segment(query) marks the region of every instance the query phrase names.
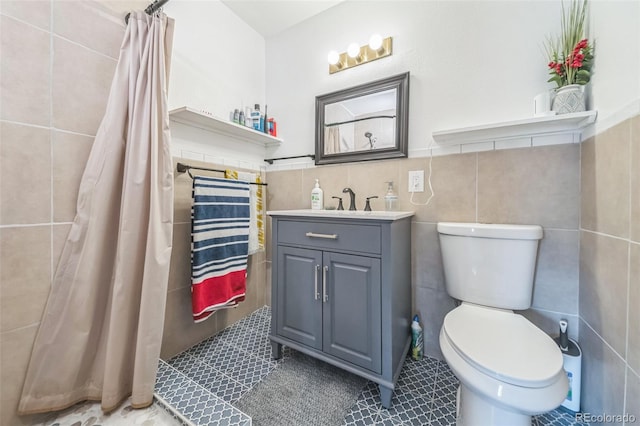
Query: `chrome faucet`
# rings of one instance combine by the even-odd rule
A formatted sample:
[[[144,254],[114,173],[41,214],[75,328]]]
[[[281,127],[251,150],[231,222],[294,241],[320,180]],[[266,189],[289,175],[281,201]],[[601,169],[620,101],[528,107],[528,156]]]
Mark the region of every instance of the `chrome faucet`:
[[[358,209],[356,209],[355,200],[355,194],[352,189],[347,187],[348,188],[344,188],[342,192],[344,193],[348,193],[350,197],[350,205],[349,210],[354,211]]]

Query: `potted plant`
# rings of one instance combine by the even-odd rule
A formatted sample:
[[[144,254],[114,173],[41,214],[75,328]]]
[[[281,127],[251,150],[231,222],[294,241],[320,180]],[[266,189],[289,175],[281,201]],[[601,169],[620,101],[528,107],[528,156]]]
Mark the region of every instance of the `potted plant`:
[[[549,72],[551,76],[547,82],[556,82],[555,96],[551,108],[559,114],[581,111],[585,111],[585,103],[584,86],[590,81],[593,62],[593,47],[585,35],[585,20],[587,8],[587,0],[571,0],[570,8],[566,8],[563,1],[562,6],[561,36],[554,38],[549,38],[546,44]]]

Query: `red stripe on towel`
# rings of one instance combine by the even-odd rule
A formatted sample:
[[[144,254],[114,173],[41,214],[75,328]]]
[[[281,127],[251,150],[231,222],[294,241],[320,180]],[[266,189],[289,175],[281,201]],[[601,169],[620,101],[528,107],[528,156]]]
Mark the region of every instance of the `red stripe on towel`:
[[[220,277],[214,277],[206,279],[199,283],[192,285],[192,309],[194,321],[198,322],[203,320],[213,313],[212,311],[234,305],[238,302],[244,300],[246,288],[246,270],[232,272]]]

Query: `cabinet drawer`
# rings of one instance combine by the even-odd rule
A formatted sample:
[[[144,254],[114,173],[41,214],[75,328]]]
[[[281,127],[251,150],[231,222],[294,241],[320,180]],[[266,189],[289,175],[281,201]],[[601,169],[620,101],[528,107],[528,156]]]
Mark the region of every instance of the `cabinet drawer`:
[[[323,249],[334,249],[376,254],[381,254],[381,230],[379,225],[359,225],[340,223],[296,221],[281,220],[278,224],[277,238],[279,243],[297,245]]]

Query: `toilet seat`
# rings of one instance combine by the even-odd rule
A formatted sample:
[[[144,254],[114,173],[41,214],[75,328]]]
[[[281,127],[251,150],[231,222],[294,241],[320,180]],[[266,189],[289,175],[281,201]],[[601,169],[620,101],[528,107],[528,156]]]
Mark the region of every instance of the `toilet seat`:
[[[556,381],[558,373],[563,367],[562,355],[554,341],[547,335],[522,316],[513,312],[466,303],[462,303],[459,307],[450,312],[444,319],[443,330],[456,353],[480,371],[501,381],[515,385],[530,388],[546,387]],[[517,345],[510,342],[518,342]]]

